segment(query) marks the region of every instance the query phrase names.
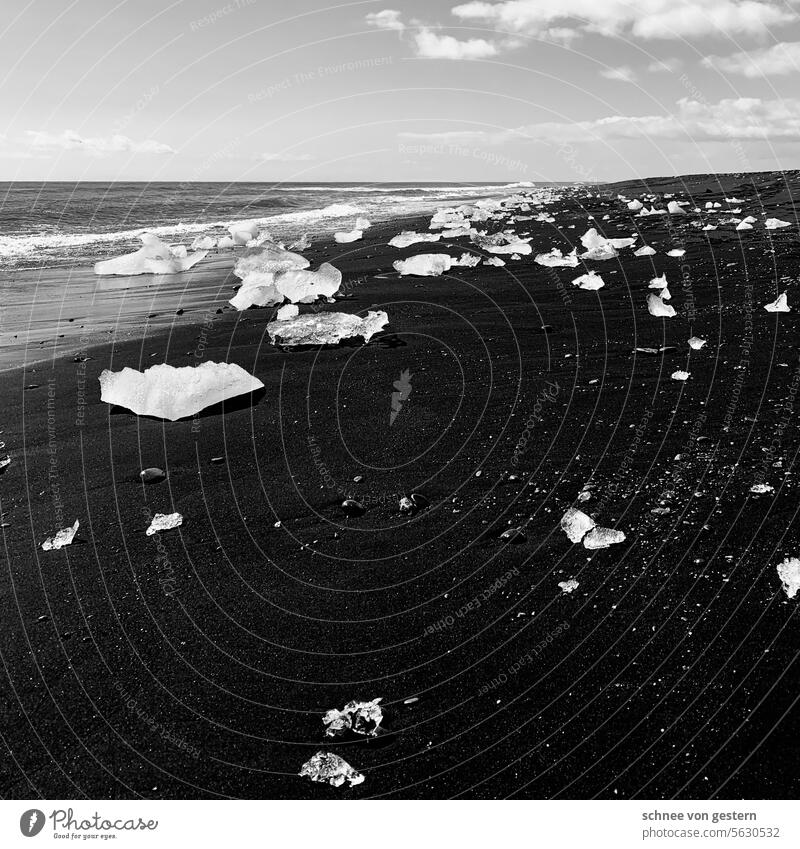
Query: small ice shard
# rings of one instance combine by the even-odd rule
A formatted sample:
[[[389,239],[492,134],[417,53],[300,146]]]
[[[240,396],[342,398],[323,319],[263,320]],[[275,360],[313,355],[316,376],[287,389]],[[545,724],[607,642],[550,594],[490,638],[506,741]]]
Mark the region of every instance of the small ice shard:
[[[674,257],[682,257],[685,253],[685,249],[676,249],[678,248],[670,250],[667,254],[667,256]]]
[[[754,494],[765,494],[774,492],[774,487],[768,484],[762,483],[758,483],[760,484],[755,484],[750,488],[750,492]]]
[[[696,336],[692,336],[687,340],[689,345],[691,349],[696,350],[700,350],[707,344],[707,340],[700,338]]]
[[[334,238],[337,243],[350,243],[361,239],[363,235],[362,230],[356,229],[351,231],[345,232],[341,231],[334,233]]]
[[[570,579],[569,580],[557,583],[559,587],[563,593],[568,594],[572,592],[579,587],[579,583],[576,579]]]
[[[776,218],[769,218],[765,220],[765,229],[777,229],[792,226],[790,222],[786,221]]]
[[[677,370],[671,374],[671,378],[678,381],[685,381],[689,379],[690,373],[686,371],[682,370]]]
[[[247,245],[247,243],[257,237],[260,227],[258,221],[244,221],[240,222],[235,222],[227,227],[234,245]]]
[[[576,285],[585,290],[598,290],[605,285],[602,277],[593,270],[588,272],[588,273],[577,278],[572,281],[573,285]]]
[[[619,250],[633,246],[638,238],[637,236],[632,236],[634,237],[612,238],[608,239],[609,243],[616,249]]]
[[[677,314],[675,310],[671,305],[665,304],[659,295],[653,293],[648,296],[647,303],[649,313],[656,317],[673,317]]]
[[[217,240],[210,236],[207,235],[203,236],[199,236],[195,238],[191,245],[191,250],[209,250],[214,249],[217,245]]]
[[[303,765],[299,774],[302,777],[308,777],[314,782],[327,783],[335,787],[339,787],[347,781],[351,787],[362,783],[365,779],[364,775],[356,771],[344,760],[334,753],[319,751],[308,761]]]
[[[460,267],[474,267],[480,264],[481,260],[480,256],[473,254],[471,254],[464,252],[458,260],[451,260],[451,267],[455,266]]]
[[[489,266],[494,266],[501,267],[506,265],[505,261],[497,257],[491,257],[484,260],[483,264]]]
[[[736,231],[747,230],[752,230],[753,228],[752,224],[744,220],[736,226]]]
[[[666,289],[667,285],[666,273],[661,276],[653,278],[648,284],[648,288],[653,289]]]
[[[598,527],[594,527],[583,537],[583,544],[586,549],[591,550],[605,549],[612,545],[623,542],[626,538],[624,532],[613,529]]]
[[[420,242],[437,242],[441,237],[442,233],[419,233],[412,231],[403,231],[389,241],[388,245],[398,248],[404,248]]]
[[[451,268],[452,260],[448,254],[419,254],[404,260],[398,260],[393,263],[393,267],[403,276],[407,275],[422,276],[439,276]]]
[[[270,322],[266,327],[272,342],[286,346],[337,344],[343,340],[361,337],[367,342],[388,323],[388,315],[383,311],[369,311],[364,319],[356,315],[334,312],[303,315],[290,320]]]
[[[717,229],[717,226],[709,224],[704,225],[702,228],[703,231],[713,231]]]
[[[159,532],[175,528],[181,526],[183,521],[183,516],[178,512],[169,514],[156,513],[153,517],[149,526],[146,530],[146,535],[151,536]]]
[[[288,250],[293,251],[301,251],[311,247],[312,243],[307,233],[304,233],[301,237],[293,242],[288,246]]]
[[[627,203],[627,208],[632,211],[637,212],[643,208],[643,204],[637,199],[635,199]]]
[[[650,246],[645,245],[638,249],[634,251],[634,255],[638,257],[645,256],[651,256],[657,253],[655,249]]]
[[[787,313],[791,311],[791,307],[788,305],[787,294],[784,292],[778,296],[778,298],[773,302],[765,305],[764,309],[769,312],[776,312]]]
[[[263,387],[263,383],[236,364],[207,361],[198,366],[175,367],[165,364],[154,365],[143,372],[127,367],[118,373],[104,369],[99,378],[101,389],[101,401],[126,408],[139,415],[152,416],[173,421],[193,415],[208,407],[234,397],[253,392]]]
[[[217,245],[219,249],[223,249],[232,248],[235,246],[235,240],[230,236],[224,236],[219,239]]]
[[[577,267],[579,261],[575,250],[564,256],[559,248],[553,248],[549,253],[539,254],[533,259],[535,263],[548,267]]]
[[[12,460],[11,456],[7,454],[0,456],[0,474],[2,474],[5,470],[11,464]]]
[[[288,304],[278,309],[276,316],[276,321],[285,321],[297,317],[299,313],[299,308],[294,304]]]
[[[579,543],[588,532],[594,528],[596,523],[592,518],[582,511],[571,507],[566,511],[561,520],[560,525],[561,528],[566,534],[572,543]]]
[[[332,709],[327,711],[323,717],[323,723],[327,726],[325,736],[334,736],[348,731],[367,736],[376,736],[383,717],[380,705],[381,697],[365,702],[352,701],[346,704],[342,710]]]
[[[671,300],[671,294],[668,289],[669,288],[664,287],[659,293],[660,298],[664,301]]]
[[[674,215],[686,215],[686,212],[678,202],[674,201],[670,201],[667,206],[667,210],[669,214]]]
[[[778,576],[782,582],[782,587],[788,598],[793,599],[800,589],[800,559],[794,557],[786,558],[777,568]]]
[[[46,551],[60,549],[65,546],[71,544],[79,527],[79,520],[76,519],[73,525],[61,529],[52,537],[47,538],[41,545],[42,549]]]
[[[292,269],[276,274],[273,285],[279,293],[293,303],[312,303],[320,297],[330,298],[340,289],[342,278],[342,272],[329,263],[322,263],[317,271],[312,271],[305,269]]]
[[[523,240],[518,240],[503,244],[485,246],[487,252],[495,254],[515,254],[527,255],[531,253],[532,249],[529,243]]]
[[[360,230],[362,231],[368,229],[372,226],[370,221],[364,217],[357,217],[354,226],[354,230]]]
[[[151,233],[145,233],[140,237],[144,247],[134,252],[110,259],[96,262],[93,271],[98,275],[114,275],[131,276],[143,274],[169,274],[182,272],[191,268],[206,256],[206,251],[198,251],[191,254],[170,246]]]

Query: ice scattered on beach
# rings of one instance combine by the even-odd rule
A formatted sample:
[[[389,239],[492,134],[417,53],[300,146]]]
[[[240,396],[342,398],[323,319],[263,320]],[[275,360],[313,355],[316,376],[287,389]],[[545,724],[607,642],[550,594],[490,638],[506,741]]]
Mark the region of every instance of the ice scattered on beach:
[[[172,247],[152,234],[146,233],[141,236],[143,247],[137,251],[107,260],[98,261],[94,265],[94,273],[100,276],[112,275],[131,276],[146,274],[167,274],[178,273],[188,270],[207,255],[207,251],[197,251],[189,255],[184,246]]]
[[[686,215],[687,213],[677,201],[670,201],[667,206],[667,210],[670,215]]]
[[[579,543],[587,533],[595,527],[596,523],[592,518],[582,511],[575,508],[569,508],[562,517],[560,524],[561,529],[565,532],[572,543]]]
[[[579,587],[579,583],[576,579],[570,579],[569,580],[558,583],[558,587],[561,589],[564,594],[568,594],[572,592]]]
[[[685,249],[673,249],[667,252],[667,256],[672,257],[682,257],[686,253]]]
[[[60,549],[65,546],[71,544],[79,527],[79,520],[75,519],[74,525],[60,529],[53,537],[48,537],[41,545],[42,549],[46,551]]]
[[[242,246],[255,239],[258,235],[260,226],[258,222],[254,221],[244,221],[240,222],[235,222],[227,227],[234,245],[238,245]],[[220,248],[222,246],[220,241]]]
[[[314,782],[327,783],[335,787],[339,787],[347,781],[351,787],[362,783],[365,779],[364,775],[356,771],[343,759],[334,753],[319,751],[308,761],[303,765],[299,774],[302,777],[308,777]]]
[[[648,284],[648,288],[653,289],[657,289],[661,290],[666,289],[667,285],[666,273],[661,276],[653,278]]]
[[[598,527],[594,527],[583,537],[583,544],[586,549],[591,550],[605,549],[614,544],[618,544],[624,541],[626,537],[624,532],[613,529]]]
[[[577,278],[572,281],[573,285],[579,286],[579,288],[586,290],[598,290],[605,285],[602,277],[593,270],[588,272],[588,273]]]
[[[393,247],[399,248],[404,248],[420,242],[437,242],[442,236],[441,232],[431,233],[419,233],[412,231],[403,231],[398,235],[393,237],[388,244]]]
[[[657,253],[655,249],[650,246],[646,245],[634,251],[634,255],[638,257],[655,255]]]
[[[157,533],[175,528],[181,526],[183,522],[183,516],[178,512],[169,514],[156,513],[153,517],[149,527],[145,530],[146,535],[151,536]]]
[[[792,226],[791,222],[786,221],[776,218],[769,218],[765,220],[765,229],[778,229],[787,227]]]
[[[383,717],[380,703],[383,699],[379,697],[370,701],[360,702],[353,700],[346,704],[342,710],[332,709],[327,711],[323,717],[323,723],[327,726],[325,736],[334,736],[348,731],[367,736],[376,736]]]
[[[491,266],[502,267],[506,265],[506,262],[498,257],[491,257],[484,260],[483,264],[487,266]]]
[[[304,315],[284,321],[272,321],[266,327],[272,342],[286,346],[337,344],[343,340],[361,337],[367,342],[388,323],[388,315],[382,311],[369,311],[364,319],[356,315],[335,312]]]
[[[749,491],[754,494],[768,494],[774,492],[774,487],[768,484],[764,483],[761,483],[752,485]]]
[[[409,275],[418,276],[439,276],[450,269],[452,264],[452,258],[447,254],[419,254],[403,260],[398,260],[393,263],[394,269],[399,272],[401,276]]]
[[[354,230],[346,232],[341,231],[334,233],[334,238],[337,243],[350,243],[359,240],[363,237],[363,231],[359,229],[354,229]]]
[[[304,233],[301,237],[288,245],[288,250],[293,251],[301,251],[311,247],[312,243],[308,235]]]
[[[280,294],[293,303],[312,303],[320,297],[331,297],[340,289],[342,278],[342,272],[328,263],[322,263],[317,271],[312,271],[305,269],[291,269],[276,275],[274,285]]]
[[[777,572],[779,577],[782,582],[782,587],[788,598],[793,599],[800,590],[800,559],[793,557],[787,558],[782,563],[777,566]]]
[[[586,251],[580,255],[582,259],[601,260],[606,260],[614,258],[618,256],[618,252],[610,240],[600,235],[596,228],[591,228],[584,233],[580,240]]]
[[[774,312],[787,313],[791,311],[791,308],[788,304],[787,294],[784,292],[778,296],[778,297],[774,302],[764,305],[764,309],[769,312]]]
[[[210,236],[206,235],[204,236],[199,236],[195,238],[191,245],[191,250],[211,250],[217,247],[217,240]]]
[[[127,367],[119,372],[103,370],[99,378],[101,389],[101,401],[126,408],[139,415],[152,416],[172,421],[193,415],[208,407],[234,397],[253,392],[263,387],[263,383],[236,364],[207,361],[198,366],[175,367],[165,364],[154,365],[143,372]]]
[[[245,281],[250,274],[257,273],[280,273],[292,269],[304,269],[309,267],[310,261],[300,254],[282,248],[272,243],[270,243],[247,249],[235,263],[233,271],[236,276]]]
[[[707,344],[707,340],[700,338],[696,336],[691,336],[687,341],[691,349],[696,350],[700,350]]]
[[[648,296],[647,303],[649,313],[656,317],[674,317],[676,313],[675,309],[670,305],[666,304],[658,294],[653,293]]]
[[[671,374],[671,379],[679,381],[686,381],[690,377],[690,373],[686,371],[682,370],[677,370]]]
[[[451,260],[451,267],[474,267],[480,264],[481,260],[480,256],[473,254],[471,254],[464,252],[458,260]]]
[[[550,252],[538,255],[534,258],[534,262],[543,266],[550,267],[577,267],[579,261],[575,250],[566,255],[562,254],[561,250],[557,248],[553,248]]]

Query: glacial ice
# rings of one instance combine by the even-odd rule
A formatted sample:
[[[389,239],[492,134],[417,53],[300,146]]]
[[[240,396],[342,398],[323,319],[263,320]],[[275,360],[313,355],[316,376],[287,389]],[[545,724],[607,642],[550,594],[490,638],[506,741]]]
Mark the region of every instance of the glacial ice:
[[[667,206],[667,211],[672,215],[686,215],[686,212],[678,202],[674,201],[670,201]]]
[[[235,246],[236,245],[245,245],[250,241],[254,239],[258,236],[259,228],[258,222],[254,221],[244,221],[240,222],[235,222],[227,227]]]
[[[308,761],[303,765],[299,774],[302,777],[308,777],[314,782],[327,783],[335,787],[339,787],[347,781],[351,787],[362,783],[365,779],[364,775],[358,772],[343,759],[339,756],[330,752],[319,751]]]
[[[458,260],[451,260],[451,267],[474,267],[480,264],[481,260],[480,256],[464,252]]]
[[[495,254],[510,254],[517,253],[523,255],[527,255],[531,253],[532,249],[529,243],[524,240],[516,240],[505,244],[492,245],[485,248],[488,252]]]
[[[101,401],[126,408],[139,415],[153,416],[172,421],[193,415],[208,407],[234,397],[253,392],[263,387],[263,383],[236,364],[207,361],[198,366],[175,367],[165,364],[154,365],[143,372],[127,367],[118,373],[104,369],[99,378],[101,389]]]
[[[255,272],[268,273],[278,273],[292,269],[307,269],[311,262],[300,254],[283,249],[273,244],[267,244],[260,246],[248,248],[235,263],[233,271],[236,276],[245,281],[248,275]]]
[[[203,236],[199,236],[195,238],[191,245],[191,250],[209,250],[214,249],[217,245],[217,240],[210,236],[207,235]]]
[[[156,513],[152,518],[150,525],[145,531],[146,535],[151,536],[159,532],[173,529],[182,525],[183,521],[183,517],[179,512],[168,514]]]
[[[452,264],[452,258],[447,254],[419,254],[403,260],[398,260],[393,263],[393,267],[403,276],[407,275],[422,276],[439,276],[450,269]]]
[[[637,212],[643,208],[643,204],[638,200],[635,199],[627,203],[627,208],[632,211]]]
[[[383,716],[380,704],[383,698],[379,697],[370,701],[360,702],[353,700],[346,704],[342,710],[332,709],[327,711],[323,717],[323,723],[327,726],[325,736],[336,736],[347,731],[367,736],[376,736]]]
[[[577,278],[572,281],[573,285],[576,285],[585,290],[598,290],[605,285],[602,277],[593,270],[588,272],[588,273]]]
[[[793,557],[787,557],[782,563],[777,566],[777,572],[779,577],[782,582],[782,587],[788,598],[794,598],[800,590],[800,559]]]
[[[792,226],[791,222],[786,221],[776,218],[769,218],[765,220],[765,229],[778,229],[786,227]]]
[[[700,350],[707,344],[707,340],[700,338],[696,336],[692,336],[687,340],[689,345],[691,349],[696,350]]]
[[[363,235],[363,231],[359,229],[355,229],[348,232],[341,232],[341,231],[334,233],[334,238],[337,243],[350,243],[361,239]]]
[[[666,304],[658,294],[652,293],[648,297],[647,302],[648,310],[650,314],[656,317],[674,317],[676,313],[675,309],[670,305]]]
[[[657,289],[662,290],[667,288],[666,274],[664,274],[659,277],[656,277],[651,280],[648,285],[648,288],[653,289]]]
[[[274,306],[283,302],[284,297],[275,286],[275,274],[271,272],[250,272],[246,277],[241,286],[229,301],[234,308],[240,311],[245,310],[252,306]]]
[[[579,543],[587,533],[595,527],[595,521],[588,515],[582,511],[575,508],[569,508],[562,517],[560,524],[561,529],[565,532],[572,543]]]
[[[357,217],[354,226],[354,230],[359,230],[363,231],[370,228],[372,226],[370,221],[364,217]]]
[[[583,544],[586,549],[591,550],[596,550],[608,548],[611,545],[620,543],[624,541],[626,537],[624,533],[618,530],[600,527],[594,527],[583,537]]]
[[[671,374],[671,378],[678,381],[686,381],[690,377],[690,373],[684,370],[677,370]]]
[[[437,242],[441,237],[442,233],[419,233],[412,231],[403,231],[389,241],[388,245],[398,248],[404,248],[419,242]]]
[[[278,309],[276,316],[276,321],[285,321],[297,317],[299,313],[299,308],[293,304],[288,304]]]
[[[672,257],[681,257],[685,255],[685,249],[673,249],[667,252],[667,256]]]
[[[266,327],[272,342],[286,346],[336,344],[342,340],[363,337],[366,343],[388,323],[388,315],[383,311],[369,311],[364,319],[356,315],[334,312],[328,313],[308,314],[284,321],[272,321]]]
[[[224,236],[219,239],[217,245],[219,249],[223,249],[232,248],[235,246],[235,240],[230,236]]]
[[[96,275],[119,275],[130,276],[144,274],[169,274],[182,272],[191,268],[206,256],[207,251],[198,251],[187,255],[185,248],[181,251],[168,245],[153,234],[146,233],[141,236],[143,247],[137,251],[107,260],[97,261],[93,267]]]
[[[312,271],[305,269],[290,269],[275,276],[274,285],[277,290],[290,301],[294,303],[312,303],[319,297],[331,297],[339,290],[342,279],[342,272],[328,263],[322,263],[317,271]]]
[[[566,255],[562,254],[561,250],[557,248],[553,248],[550,252],[537,255],[533,260],[538,264],[548,267],[577,267],[579,261],[575,250]]]
[[[646,245],[634,251],[634,255],[638,257],[645,256],[651,256],[657,253],[655,249],[650,246]]]
[[[312,243],[310,239],[307,234],[303,234],[300,238],[291,243],[288,247],[288,250],[293,251],[299,251],[304,250],[311,247]]]
[[[73,525],[68,527],[62,528],[52,537],[48,537],[41,545],[42,549],[46,551],[60,549],[65,546],[71,544],[79,527],[79,521],[77,518]]]
[[[484,265],[502,267],[506,265],[505,261],[497,257],[491,257],[484,260],[483,263]]]
[[[559,581],[558,586],[562,591],[563,593],[568,594],[572,592],[579,587],[579,583],[576,579],[570,579],[569,580],[560,582]]]
[[[788,305],[787,294],[784,292],[779,295],[777,299],[773,302],[765,305],[764,309],[769,312],[776,312],[787,313],[791,311],[791,307]]]
[[[752,224],[748,222],[743,220],[736,227],[736,231],[747,230],[752,230],[753,228]]]

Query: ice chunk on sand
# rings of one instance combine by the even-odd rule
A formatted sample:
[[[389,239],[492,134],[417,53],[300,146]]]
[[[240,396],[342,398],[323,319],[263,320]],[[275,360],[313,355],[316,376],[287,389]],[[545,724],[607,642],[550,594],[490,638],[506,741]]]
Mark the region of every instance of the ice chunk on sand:
[[[458,260],[451,260],[451,267],[455,266],[460,267],[474,267],[480,264],[481,260],[480,256],[471,254],[464,252]]]
[[[591,550],[605,549],[611,545],[623,542],[626,538],[624,532],[613,529],[599,527],[595,527],[583,537],[583,544],[586,549]]]
[[[75,519],[74,525],[60,529],[53,537],[48,537],[41,545],[42,549],[46,551],[60,549],[65,546],[71,544],[76,533],[79,527],[79,520]]]
[[[639,200],[635,199],[627,203],[627,208],[632,211],[637,212],[643,208],[643,204]]]
[[[130,276],[144,274],[164,274],[179,273],[189,269],[206,256],[206,251],[198,251],[191,254],[168,245],[153,234],[146,233],[141,236],[143,247],[135,252],[95,263],[94,272],[98,275],[119,275]]]
[[[560,524],[561,529],[566,533],[571,542],[576,543],[580,542],[587,533],[594,528],[596,523],[592,518],[582,511],[575,508],[569,508],[562,517]]]
[[[667,206],[667,211],[672,215],[686,215],[686,212],[678,202],[674,201],[670,201]]]
[[[205,236],[199,236],[195,238],[191,245],[191,250],[209,250],[214,249],[217,245],[217,241],[212,237],[207,235]]]
[[[568,594],[578,588],[579,582],[574,579],[569,579],[569,580],[557,583],[559,587],[563,593]]]
[[[311,247],[312,243],[308,235],[309,234],[303,234],[300,238],[291,243],[288,247],[288,250],[293,251],[301,251]]]
[[[753,228],[752,224],[748,222],[743,220],[736,227],[736,231],[747,230],[752,230]]]
[[[765,305],[764,309],[769,312],[776,312],[787,313],[791,311],[791,308],[788,304],[787,295],[784,291],[774,302]]]
[[[293,304],[288,304],[278,309],[276,317],[276,321],[285,321],[296,317],[299,313],[299,308]]]
[[[245,245],[258,236],[259,228],[259,222],[250,220],[250,221],[235,222],[227,227],[234,245]]]
[[[598,290],[604,286],[604,282],[601,276],[592,270],[590,272],[577,278],[572,281],[573,285],[578,285],[581,289],[590,290]]]
[[[173,421],[195,414],[208,407],[234,397],[253,392],[263,387],[263,383],[236,364],[207,361],[198,366],[175,367],[165,364],[155,365],[141,372],[128,367],[119,372],[103,370],[99,378],[101,389],[101,401],[126,408],[139,415],[153,416]]]
[[[691,349],[696,350],[700,350],[707,344],[707,340],[694,336],[693,336],[687,340],[689,345]]]
[[[334,233],[334,238],[337,243],[350,243],[361,239],[363,235],[363,231],[359,229],[354,229],[354,230],[346,232],[341,231]]]
[[[247,249],[237,261],[233,270],[235,275],[244,281],[251,273],[278,273],[293,269],[307,269],[311,262],[300,254],[285,250],[273,244],[268,244]]]
[[[337,344],[341,340],[363,337],[367,342],[388,323],[388,315],[382,311],[369,311],[364,319],[356,315],[334,312],[303,315],[290,320],[270,322],[266,327],[272,341],[285,346]]]
[[[765,229],[778,229],[791,226],[791,222],[786,221],[776,218],[769,218],[765,220]]]
[[[690,373],[686,371],[682,370],[677,370],[671,374],[671,378],[678,381],[686,381],[690,377]]]
[[[645,245],[638,249],[634,251],[634,255],[638,257],[645,256],[651,256],[657,253],[655,249],[650,246]]]
[[[362,783],[365,779],[364,775],[356,771],[344,760],[334,753],[319,751],[308,761],[303,765],[299,774],[302,777],[308,777],[314,782],[327,783],[335,787],[339,787],[347,781],[351,787]]]
[[[704,225],[702,228],[703,231],[713,231],[717,229],[717,226],[709,224]]]
[[[658,294],[653,293],[648,296],[647,303],[649,313],[656,317],[674,317],[676,313],[675,309],[670,305],[666,304]]]
[[[146,535],[151,536],[159,532],[173,529],[182,525],[183,521],[183,516],[178,512],[169,514],[156,513],[153,517],[149,526],[146,530]]]
[[[292,269],[276,275],[274,285],[277,290],[290,301],[294,303],[312,303],[319,297],[331,297],[339,290],[342,279],[342,272],[328,263],[322,263],[317,271],[312,271],[304,269]]]
[[[506,265],[505,261],[497,257],[491,257],[486,259],[485,259],[483,264],[489,266],[494,266],[501,267]]]
[[[596,228],[590,228],[580,239],[582,244],[586,250],[580,257],[584,259],[605,260],[617,257],[618,254],[611,241],[600,235]]]
[[[394,237],[389,241],[388,245],[398,248],[404,248],[420,242],[437,242],[441,237],[442,233],[419,233],[412,231],[404,231]]]
[[[402,276],[408,275],[421,276],[439,276],[450,269],[452,264],[452,258],[447,254],[418,254],[407,259],[394,261],[393,266]]]
[[[553,248],[549,253],[539,254],[533,259],[535,263],[548,267],[577,267],[579,261],[575,250],[564,256],[559,248]]]
[[[487,252],[495,254],[514,254],[527,255],[531,253],[532,249],[528,241],[522,240],[516,240],[505,244],[491,245],[484,247]]]
[[[768,484],[762,483],[758,483],[760,484],[755,484],[750,488],[750,492],[754,494],[766,494],[774,492],[774,487]]]
[[[672,257],[681,257],[685,255],[685,249],[673,249],[667,252],[667,256]]]
[[[664,273],[662,276],[653,278],[648,284],[648,288],[653,289],[659,289],[661,290],[666,288],[668,284],[667,283],[666,275]]]
[[[219,239],[217,245],[219,249],[233,248],[235,245],[234,239],[230,236],[224,236]]]
[[[777,572],[779,577],[782,582],[782,587],[788,598],[793,599],[800,589],[800,559],[794,557],[786,558],[777,568]]]
[[[346,704],[342,710],[332,709],[326,712],[323,717],[323,723],[327,726],[325,736],[333,736],[348,731],[367,736],[376,736],[383,717],[380,705],[381,697],[365,702],[352,701]]]
[[[229,302],[236,309],[240,311],[247,309],[252,306],[273,306],[283,303],[284,295],[275,287],[275,275],[271,272],[251,272],[246,277],[241,286]]]

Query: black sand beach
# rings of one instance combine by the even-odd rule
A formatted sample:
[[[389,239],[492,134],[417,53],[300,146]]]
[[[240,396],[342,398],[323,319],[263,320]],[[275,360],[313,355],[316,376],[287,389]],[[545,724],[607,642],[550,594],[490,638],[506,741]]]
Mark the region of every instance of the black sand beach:
[[[13,460],[0,481],[5,567],[0,581],[2,786],[8,798],[739,798],[791,798],[797,794],[798,600],[787,600],[775,571],[783,557],[798,555],[798,298],[797,173],[675,179],[611,186],[590,198],[579,191],[559,205],[555,224],[529,222],[534,254],[502,267],[457,268],[441,278],[397,277],[391,262],[416,253],[470,250],[468,239],[396,250],[385,243],[402,229],[427,229],[428,218],[373,228],[351,246],[319,241],[305,253],[315,267],[327,259],[343,270],[345,299],[323,310],[386,310],[390,324],[368,344],[289,352],[271,346],[266,328],[274,309],[220,312],[237,282],[221,258],[173,327],[174,302],[141,307],[162,314],[142,339],[125,334],[89,349],[65,339],[56,358],[0,374],[5,410],[0,436]],[[100,402],[98,377],[103,368],[196,365],[205,360],[235,362],[266,384],[262,396],[175,423],[139,417]],[[765,212],[794,222],[787,230],[699,231],[682,218],[634,218],[615,195],[670,191],[699,205],[736,194],[746,215]],[[598,293],[570,285],[583,270],[541,268],[532,255],[574,242],[593,224],[615,238],[640,230],[657,255],[588,263],[607,283]],[[386,731],[373,740],[326,741],[321,714],[350,700],[383,697]],[[628,536],[624,544],[593,552],[568,542],[558,521],[588,483],[594,495],[580,507]],[[296,774],[321,749],[337,752],[367,777],[352,790],[314,784]],[[647,313],[648,281],[666,272],[678,317],[662,321]],[[153,512],[182,512],[185,525],[152,538],[144,534]],[[76,542],[60,551],[42,552],[43,539],[79,518]],[[411,518],[399,514],[400,496],[423,492],[431,506]],[[408,370],[411,392],[390,425],[393,384]],[[153,465],[168,471],[166,482],[144,487],[138,471]],[[762,307],[786,290],[794,312],[774,315]],[[368,507],[363,517],[347,518],[338,505],[348,495]],[[505,529],[524,526],[522,545],[499,539]],[[164,283],[184,291],[203,269]],[[709,340],[702,351],[690,351],[685,341],[694,334]],[[775,487],[772,495],[749,492],[761,481]],[[691,372],[686,383],[669,379],[677,368]],[[567,595],[557,585],[570,578],[580,585]],[[684,258],[665,256],[671,247],[686,247]]]

